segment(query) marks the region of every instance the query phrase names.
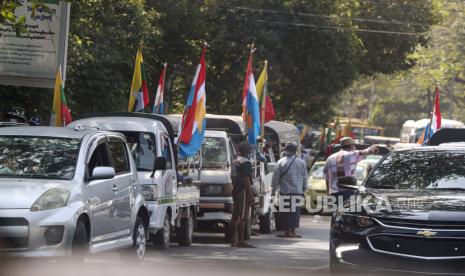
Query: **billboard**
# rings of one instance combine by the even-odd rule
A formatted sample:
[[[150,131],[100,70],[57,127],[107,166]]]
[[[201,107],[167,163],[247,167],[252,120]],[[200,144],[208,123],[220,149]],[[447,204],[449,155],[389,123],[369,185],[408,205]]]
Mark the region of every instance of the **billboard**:
[[[26,27],[28,31],[17,36],[11,24],[7,23],[0,25],[0,84],[20,86],[24,86],[50,88],[54,88],[55,76],[60,64],[63,70],[62,75],[64,81],[66,76],[66,62],[69,24],[70,4],[57,0],[48,0],[44,1],[50,9],[47,10],[39,9],[33,14],[31,0],[20,0],[22,6],[17,8],[15,13],[18,17],[25,16],[26,20]]]

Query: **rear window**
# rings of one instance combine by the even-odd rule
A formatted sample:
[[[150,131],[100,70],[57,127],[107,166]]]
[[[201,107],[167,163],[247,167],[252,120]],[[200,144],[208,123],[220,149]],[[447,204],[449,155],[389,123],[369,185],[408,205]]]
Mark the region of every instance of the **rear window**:
[[[437,189],[465,189],[465,153],[455,151],[402,151],[393,153],[386,158],[373,172],[368,179],[365,186],[369,188],[394,189],[409,189],[414,190]]]

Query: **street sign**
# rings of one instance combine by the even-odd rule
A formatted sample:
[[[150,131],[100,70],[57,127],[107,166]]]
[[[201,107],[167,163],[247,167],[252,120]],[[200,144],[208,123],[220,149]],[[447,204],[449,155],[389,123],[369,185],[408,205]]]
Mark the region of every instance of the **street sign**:
[[[19,86],[53,88],[54,86],[56,72],[61,64],[63,80],[64,81],[66,77],[66,67],[69,24],[70,4],[59,0],[50,0],[46,1],[49,11],[38,9],[33,17],[32,12],[32,0],[21,0],[22,6],[16,9],[16,13],[17,17],[26,16],[26,25],[28,32],[17,36],[11,25],[7,23],[0,25],[0,84]]]

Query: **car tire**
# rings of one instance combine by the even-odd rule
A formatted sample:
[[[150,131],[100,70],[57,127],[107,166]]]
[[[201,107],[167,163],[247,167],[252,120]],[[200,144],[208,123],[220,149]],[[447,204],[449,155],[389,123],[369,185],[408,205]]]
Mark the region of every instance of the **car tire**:
[[[261,216],[259,221],[260,231],[262,233],[269,234],[273,232],[275,224],[274,218],[274,214],[270,209],[265,215]]]
[[[135,224],[133,232],[133,242],[132,246],[125,251],[125,256],[124,260],[133,263],[141,263],[144,259],[146,251],[147,241],[147,226],[144,222],[142,218],[138,217]]]
[[[168,215],[169,214],[166,214],[164,220],[162,229],[159,230],[154,236],[154,244],[159,248],[165,250],[169,248],[170,247],[171,229],[170,219]]]
[[[180,246],[183,246],[188,247],[192,245],[193,234],[194,224],[194,218],[190,210],[188,210],[188,217],[186,218],[181,218],[181,227],[177,228],[176,231],[176,235],[177,241]]]
[[[82,220],[78,220],[77,222],[72,244],[71,253],[72,258],[77,261],[83,261],[86,255],[88,254],[89,250],[89,246],[87,236],[87,230],[85,224]]]

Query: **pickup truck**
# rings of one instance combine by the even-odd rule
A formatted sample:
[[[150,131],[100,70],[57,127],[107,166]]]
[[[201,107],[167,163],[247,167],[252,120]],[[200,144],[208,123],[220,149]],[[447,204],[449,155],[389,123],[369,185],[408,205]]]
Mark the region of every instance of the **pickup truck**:
[[[118,112],[116,113],[95,113],[83,115],[69,125],[69,127],[75,127],[94,128],[119,132],[125,135],[137,168],[140,185],[150,213],[149,231],[151,235],[151,241],[163,249],[167,249],[170,244],[170,237],[172,233],[176,234],[178,244],[182,246],[191,246],[198,211],[200,194],[198,186],[192,179],[182,175],[177,171],[178,159],[177,150],[174,143],[174,131],[169,121],[165,118],[154,114]]]
[[[198,222],[211,227],[221,224],[224,228],[226,239],[229,239],[229,225],[231,221],[233,204],[232,191],[231,166],[236,154],[236,146],[245,139],[245,131],[243,127],[242,117],[238,116],[218,115],[206,114],[206,130],[202,148],[199,154],[190,160],[198,166],[194,177],[200,181],[200,210],[197,218]],[[258,161],[255,155],[252,159],[253,165],[253,186],[258,193],[251,212],[250,220],[246,222],[246,238],[250,238],[252,224],[259,224],[262,233],[271,233],[274,228],[274,215],[271,210],[272,192],[271,184],[275,163],[274,155],[271,146],[266,154],[269,158],[266,163]],[[163,116],[172,122],[173,129],[178,129],[181,119],[181,115],[177,114]]]

